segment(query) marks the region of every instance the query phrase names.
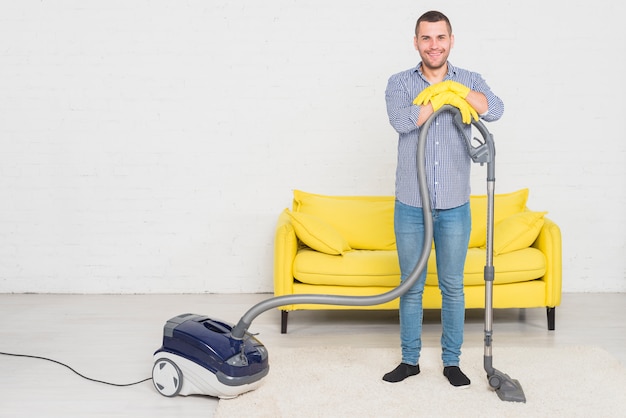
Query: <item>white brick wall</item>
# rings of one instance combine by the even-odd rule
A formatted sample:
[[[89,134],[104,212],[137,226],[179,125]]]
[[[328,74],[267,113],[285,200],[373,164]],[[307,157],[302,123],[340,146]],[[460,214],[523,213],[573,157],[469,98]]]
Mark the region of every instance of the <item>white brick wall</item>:
[[[393,194],[396,136],[385,119],[384,92],[388,75],[417,64],[418,57],[412,46],[412,28],[423,6],[413,1],[381,2],[319,0],[198,1],[25,0],[0,4],[0,292],[271,292],[273,231],[278,212],[290,205],[293,188],[328,194]],[[457,0],[435,4],[451,18],[457,38],[451,62],[480,72],[506,103],[505,118],[489,126],[498,143],[497,192],[530,187],[530,208],[547,211],[563,230],[564,291],[626,291],[625,244],[626,136],[624,132],[624,33],[620,29],[626,7],[620,2],[568,3],[479,1],[470,4]],[[474,167],[474,193],[484,193],[484,170]]]

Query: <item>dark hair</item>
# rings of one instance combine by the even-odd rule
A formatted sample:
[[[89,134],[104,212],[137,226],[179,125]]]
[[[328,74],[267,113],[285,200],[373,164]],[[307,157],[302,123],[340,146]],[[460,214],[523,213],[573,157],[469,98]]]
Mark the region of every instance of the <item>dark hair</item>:
[[[438,11],[428,11],[418,18],[415,28],[415,35],[417,36],[420,23],[423,22],[430,22],[432,23],[441,21],[445,21],[447,25],[449,33],[452,34],[452,29],[451,24],[447,16],[442,13]]]

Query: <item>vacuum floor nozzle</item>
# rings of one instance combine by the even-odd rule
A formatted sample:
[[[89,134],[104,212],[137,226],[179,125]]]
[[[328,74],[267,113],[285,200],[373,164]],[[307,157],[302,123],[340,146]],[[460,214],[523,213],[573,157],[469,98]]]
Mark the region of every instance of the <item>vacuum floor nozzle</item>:
[[[508,375],[493,368],[493,374],[488,376],[488,381],[490,386],[495,389],[495,391],[499,398],[504,401],[526,403],[526,398],[520,383],[517,379],[513,379]]]

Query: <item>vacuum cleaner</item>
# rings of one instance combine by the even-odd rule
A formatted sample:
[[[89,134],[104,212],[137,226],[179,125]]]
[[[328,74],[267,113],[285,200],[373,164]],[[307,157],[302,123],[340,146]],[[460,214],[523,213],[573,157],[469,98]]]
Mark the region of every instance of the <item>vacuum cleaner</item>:
[[[418,181],[424,220],[424,244],[418,261],[413,271],[399,286],[383,294],[371,296],[318,295],[314,294],[288,295],[271,298],[254,305],[244,314],[236,325],[215,318],[187,313],[172,318],[166,322],[163,332],[163,345],[154,353],[153,384],[159,393],[168,397],[199,394],[222,398],[232,398],[259,387],[269,371],[268,352],[264,345],[247,331],[255,318],[268,310],[291,304],[321,304],[355,306],[372,306],[385,303],[402,296],[416,283],[422,271],[426,268],[432,245],[433,229],[431,202],[426,180],[425,155],[427,134],[431,124],[440,112],[449,111],[454,113],[453,120],[466,140],[469,154],[474,162],[487,165],[488,216],[487,221],[487,261],[485,269],[486,294],[485,303],[485,341],[484,364],[489,384],[503,401],[525,402],[524,394],[519,382],[492,367],[492,298],[494,274],[493,261],[493,222],[495,178],[494,160],[495,148],[492,136],[480,120],[471,121],[484,138],[473,140],[467,135],[459,109],[450,105],[443,105],[422,126],[418,142],[417,161]]]

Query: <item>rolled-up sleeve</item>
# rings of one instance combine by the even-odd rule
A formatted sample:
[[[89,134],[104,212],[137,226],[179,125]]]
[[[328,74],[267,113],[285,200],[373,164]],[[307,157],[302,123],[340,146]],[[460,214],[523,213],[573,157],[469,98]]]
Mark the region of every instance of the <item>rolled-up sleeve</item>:
[[[484,94],[487,99],[488,105],[488,111],[480,116],[481,118],[488,122],[496,121],[501,118],[504,112],[504,105],[502,100],[492,92],[490,88],[482,77],[476,73],[472,73],[474,77],[471,89]]]
[[[415,96],[411,96],[410,91],[415,89],[410,89],[407,85],[408,80],[403,78],[404,73],[392,75],[389,79],[385,93],[387,112],[391,126],[400,134],[407,133],[417,129],[417,122],[420,111],[420,106],[414,105],[413,102]]]

